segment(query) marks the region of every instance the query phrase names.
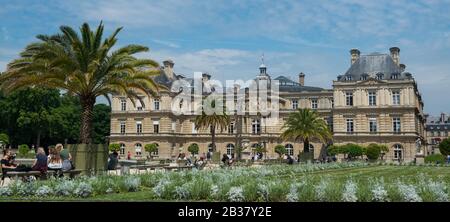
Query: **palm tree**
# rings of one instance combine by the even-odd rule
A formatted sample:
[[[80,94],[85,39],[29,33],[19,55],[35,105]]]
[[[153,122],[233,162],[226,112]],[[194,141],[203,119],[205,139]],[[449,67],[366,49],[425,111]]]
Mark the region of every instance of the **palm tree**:
[[[281,138],[285,140],[291,139],[298,140],[302,140],[304,144],[304,152],[309,152],[309,144],[312,139],[318,139],[323,143],[332,138],[331,132],[330,132],[325,121],[321,118],[320,118],[316,112],[309,109],[300,109],[295,112],[290,114],[287,119],[283,126],[284,131],[281,135]]]
[[[216,127],[220,128],[221,131],[225,130],[230,123],[230,117],[226,114],[224,105],[223,107],[216,107],[216,103],[217,99],[213,99],[208,103],[211,104],[211,108],[218,110],[221,110],[221,112],[214,112],[211,114],[207,114],[207,111],[206,113],[203,107],[202,112],[202,114],[196,117],[195,120],[195,127],[197,130],[200,129],[205,129],[210,128],[211,132],[211,141],[213,152],[217,151],[216,150],[215,138],[216,134]],[[219,103],[222,104],[224,103]]]
[[[138,45],[127,45],[114,50],[117,40],[116,36],[123,28],[118,28],[108,37],[102,41],[104,27],[101,22],[95,31],[90,29],[89,24],[85,23],[81,26],[79,35],[73,28],[66,26],[60,26],[61,33],[52,36],[38,35],[39,42],[28,45],[22,53],[20,58],[9,63],[6,73],[0,76],[0,87],[7,92],[17,89],[30,86],[35,87],[48,87],[62,90],[71,95],[76,95],[80,100],[82,107],[80,138],[80,143],[91,143],[93,108],[97,97],[104,95],[111,104],[108,94],[119,94],[130,98],[134,106],[136,98],[143,104],[142,99],[138,97],[139,90],[148,95],[155,95],[160,86],[153,81],[152,76],[159,74],[158,63],[149,59],[139,59],[133,56],[137,53],[150,51],[147,47]]]

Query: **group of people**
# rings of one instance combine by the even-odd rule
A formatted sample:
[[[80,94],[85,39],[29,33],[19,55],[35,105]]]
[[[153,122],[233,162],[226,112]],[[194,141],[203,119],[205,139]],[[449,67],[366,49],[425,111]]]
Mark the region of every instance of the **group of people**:
[[[185,153],[179,153],[178,157],[177,158],[178,161],[186,161],[186,165],[197,167],[195,168],[200,169],[207,163],[208,159],[204,152],[201,156],[195,155],[194,155],[190,157],[187,157]]]
[[[72,157],[69,151],[64,148],[62,144],[58,144],[55,146],[50,146],[48,151],[49,153],[47,156],[43,147],[38,147],[35,159],[31,167],[17,164],[15,160],[15,156],[10,149],[3,150],[3,157],[1,160],[1,164],[3,173],[10,171],[31,171],[29,170],[40,171],[41,173],[45,173],[49,170],[53,170],[58,172],[62,172],[71,170],[75,167],[72,162]]]

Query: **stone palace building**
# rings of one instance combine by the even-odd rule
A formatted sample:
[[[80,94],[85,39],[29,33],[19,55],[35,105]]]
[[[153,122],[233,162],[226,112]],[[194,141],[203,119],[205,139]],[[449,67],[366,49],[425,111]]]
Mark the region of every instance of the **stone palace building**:
[[[423,102],[412,74],[405,71],[405,65],[400,64],[400,48],[392,47],[389,54],[373,54],[363,55],[356,49],[351,50],[351,66],[343,75],[339,75],[333,82],[333,89],[326,89],[305,85],[305,74],[300,73],[296,82],[284,76],[279,76],[273,79],[264,63],[259,68],[259,73],[254,76],[256,80],[278,81],[279,121],[275,124],[266,124],[266,118],[256,114],[232,115],[230,124],[225,131],[216,130],[216,147],[218,152],[232,155],[237,147],[255,147],[259,145],[266,148],[268,158],[274,158],[278,156],[274,151],[274,147],[279,144],[284,145],[291,156],[303,151],[303,141],[282,141],[280,135],[284,119],[297,109],[308,108],[315,110],[326,120],[333,135],[333,144],[355,143],[367,145],[371,143],[386,144],[389,148],[389,153],[384,157],[392,161],[412,161],[418,156],[425,155],[425,117],[423,111]],[[172,106],[196,106],[192,104],[185,104],[175,100],[177,94],[168,90],[162,90],[157,97],[142,97],[143,104],[138,101],[135,107],[130,100],[120,95],[113,95],[112,100],[111,128],[110,143],[121,144],[120,154],[125,156],[130,152],[133,158],[148,156],[143,147],[147,144],[156,143],[159,147],[157,152],[150,154],[161,158],[174,158],[181,152],[187,153],[187,147],[195,142],[200,148],[200,153],[204,153],[211,149],[211,136],[208,130],[196,130],[194,122],[196,115],[189,113],[175,115],[172,111]],[[155,77],[155,81],[170,88],[176,80],[194,81],[190,78],[175,74],[173,61],[169,60],[163,62],[160,75]],[[325,157],[327,144],[312,140],[310,147],[315,159]],[[235,86],[232,90],[237,94],[249,88]],[[204,83],[210,80],[211,76],[205,73],[201,76]],[[250,101],[245,100],[246,107]]]

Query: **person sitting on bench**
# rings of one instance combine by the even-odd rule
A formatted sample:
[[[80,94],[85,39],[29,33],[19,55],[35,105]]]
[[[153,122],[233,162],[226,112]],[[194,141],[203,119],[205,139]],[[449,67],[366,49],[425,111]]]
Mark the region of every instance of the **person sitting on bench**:
[[[108,164],[107,166],[108,170],[115,170],[117,169],[118,161],[118,156],[119,156],[117,152],[115,150],[111,155],[110,153]]]
[[[48,166],[47,167],[48,161],[48,159],[46,155],[43,147],[40,147],[37,149],[37,153],[36,158],[32,166],[32,170],[39,171],[43,174],[47,172]]]
[[[51,147],[49,150],[48,162],[48,166],[47,164],[49,170],[55,170],[57,175],[63,175],[61,174],[62,166],[62,160],[59,153],[57,151],[54,147]]]
[[[15,157],[9,149],[5,149],[3,152],[3,158],[1,159],[2,173],[4,174],[8,171],[12,171],[16,169],[17,168],[17,164],[14,163]]]

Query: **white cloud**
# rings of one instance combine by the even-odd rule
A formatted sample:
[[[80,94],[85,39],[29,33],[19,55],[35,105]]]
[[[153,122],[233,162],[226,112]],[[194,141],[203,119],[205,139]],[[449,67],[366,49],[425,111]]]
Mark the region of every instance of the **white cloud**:
[[[154,39],[153,42],[157,43],[158,44],[173,48],[178,48],[181,46],[177,44],[169,41],[161,40]]]

